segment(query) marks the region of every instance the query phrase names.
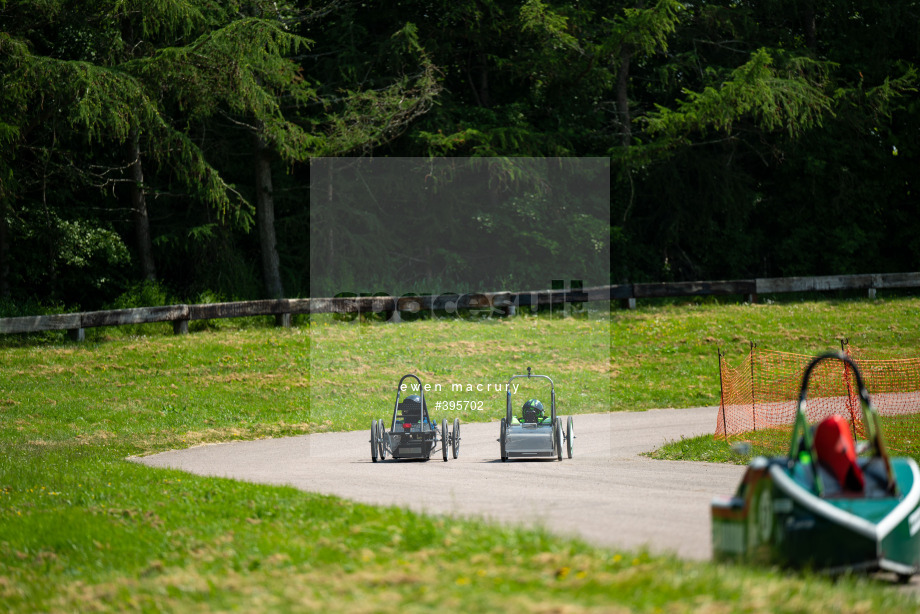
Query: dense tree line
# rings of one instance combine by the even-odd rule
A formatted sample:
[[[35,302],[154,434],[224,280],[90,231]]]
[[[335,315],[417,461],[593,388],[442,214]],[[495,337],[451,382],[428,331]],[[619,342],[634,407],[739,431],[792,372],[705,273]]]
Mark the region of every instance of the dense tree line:
[[[610,169],[607,157],[425,157],[327,158],[314,160],[311,166],[310,251],[310,296],[334,296],[343,292],[391,295],[412,292],[420,294],[470,293],[500,289],[546,289],[555,282],[559,287],[606,285],[610,277]]]
[[[920,2],[903,0],[872,4],[841,0],[560,2],[536,0],[262,1],[154,0],[0,0],[0,290],[7,312],[32,302],[87,308],[158,298],[137,296],[149,288],[188,300],[306,295],[309,291],[310,235],[310,160],[321,156],[430,157],[603,157],[610,160],[609,244],[612,282],[916,270],[920,259],[918,60],[920,56]],[[453,212],[466,236],[481,231],[476,210]],[[499,221],[510,242],[527,232],[510,213]],[[382,237],[396,232],[385,215],[372,222]],[[553,222],[534,207],[536,226]]]

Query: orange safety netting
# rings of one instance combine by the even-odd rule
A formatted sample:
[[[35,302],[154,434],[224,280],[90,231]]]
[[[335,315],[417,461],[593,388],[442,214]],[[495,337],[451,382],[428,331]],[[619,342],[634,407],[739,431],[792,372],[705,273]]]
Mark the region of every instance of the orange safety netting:
[[[788,446],[804,371],[814,356],[766,350],[755,347],[736,369],[728,365],[725,356],[720,353],[721,402],[714,435],[733,440],[747,440],[767,451],[783,452]],[[847,346],[846,351],[858,365],[873,404],[879,412],[888,446],[893,451],[910,454],[920,449],[920,358],[880,360],[865,359],[858,348]],[[821,362],[812,372],[808,387],[806,411],[809,424],[814,424],[826,417],[836,414],[843,416],[850,425],[856,438],[865,439],[861,410],[853,374],[842,361]]]

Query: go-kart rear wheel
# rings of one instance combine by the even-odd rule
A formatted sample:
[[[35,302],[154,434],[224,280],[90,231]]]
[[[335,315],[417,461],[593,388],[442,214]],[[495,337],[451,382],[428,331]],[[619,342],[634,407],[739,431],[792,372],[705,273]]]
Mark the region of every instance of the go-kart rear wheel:
[[[448,423],[446,418],[443,418],[441,428],[441,442],[443,461],[446,462],[448,461],[448,447],[449,443],[448,434]]]
[[[503,462],[507,461],[506,442],[507,427],[505,418],[502,417],[500,427],[500,457]]]
[[[563,446],[563,437],[561,417],[557,417],[554,426],[554,430],[553,434],[557,458],[561,462],[563,454],[562,448]]]
[[[378,459],[378,444],[377,440],[378,432],[378,425],[377,420],[373,420],[371,429],[370,434],[371,454],[372,462],[376,463]]]
[[[460,423],[459,418],[455,418],[453,425],[452,440],[452,450],[453,458],[457,459],[459,455],[460,429]]]
[[[573,452],[574,442],[573,443],[574,435],[573,419],[571,415],[567,418],[566,439],[567,456],[570,460],[573,456]]]
[[[378,431],[378,439],[377,437],[379,456],[381,460],[385,460],[387,456],[388,449],[385,438],[385,434],[386,428],[384,425],[384,421],[380,420],[377,425]]]

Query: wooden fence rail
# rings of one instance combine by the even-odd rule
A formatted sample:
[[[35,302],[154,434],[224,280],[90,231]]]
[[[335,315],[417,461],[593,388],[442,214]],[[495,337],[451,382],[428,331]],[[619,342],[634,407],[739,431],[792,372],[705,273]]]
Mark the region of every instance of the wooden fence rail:
[[[0,333],[29,333],[52,330],[68,330],[74,339],[83,340],[86,328],[160,322],[171,322],[177,334],[188,332],[188,321],[251,316],[275,316],[278,325],[289,326],[293,314],[337,313],[341,314],[380,313],[387,319],[410,319],[412,314],[435,311],[464,312],[481,315],[500,315],[512,313],[517,307],[619,300],[634,309],[636,299],[717,295],[744,295],[748,301],[756,301],[759,294],[841,290],[866,290],[873,299],[877,289],[920,288],[920,272],[814,277],[768,278],[740,280],[626,284],[567,289],[517,292],[497,292],[416,296],[342,296],[331,298],[282,299],[188,305],[176,305],[50,315],[0,318]]]

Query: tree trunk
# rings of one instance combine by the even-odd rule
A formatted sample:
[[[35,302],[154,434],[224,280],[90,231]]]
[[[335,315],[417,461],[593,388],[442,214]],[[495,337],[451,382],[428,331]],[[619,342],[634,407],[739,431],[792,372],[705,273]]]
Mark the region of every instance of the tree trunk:
[[[6,216],[6,200],[0,200],[0,298],[8,298],[11,293],[9,282],[9,255],[8,234]]]
[[[336,271],[336,257],[334,245],[334,224],[331,222],[328,230],[327,251],[327,268],[326,272],[327,278],[331,283],[335,279]],[[327,201],[330,212],[333,206],[334,198],[333,177],[334,179],[333,166],[333,162],[331,159],[327,167]]]
[[[466,69],[466,74],[469,85],[475,101],[476,105],[482,107],[489,107],[491,102],[490,98],[488,66],[486,54],[480,53],[476,56],[479,61],[479,66],[475,67],[477,72],[478,80],[478,85],[474,79],[472,61],[472,55],[468,61]]]
[[[482,106],[487,107],[491,107],[491,97],[489,83],[488,60],[486,54],[482,53],[478,55],[481,63],[480,73],[479,96]]]
[[[803,20],[806,46],[812,51],[816,51],[817,47],[816,16],[814,2],[808,0],[805,5]]]
[[[262,270],[266,293],[269,298],[282,298],[284,293],[280,275],[280,266],[275,232],[273,190],[269,147],[261,133],[253,133],[254,146],[257,220],[261,252]]]
[[[131,204],[138,252],[142,273],[147,281],[156,281],[155,263],[153,257],[150,226],[143,183],[143,171],[140,148],[140,139],[138,131],[134,130],[131,135]]]
[[[621,144],[625,147],[629,146],[631,142],[631,121],[629,109],[628,88],[629,70],[632,53],[624,51],[621,56],[621,60],[618,72],[616,95],[616,101],[619,123],[620,121]]]

